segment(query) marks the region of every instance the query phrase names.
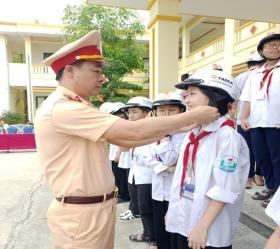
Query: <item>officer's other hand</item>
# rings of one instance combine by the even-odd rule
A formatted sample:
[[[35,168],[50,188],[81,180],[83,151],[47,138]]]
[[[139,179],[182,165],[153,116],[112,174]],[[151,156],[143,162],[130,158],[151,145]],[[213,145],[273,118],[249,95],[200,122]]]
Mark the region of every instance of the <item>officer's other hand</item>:
[[[241,119],[241,128],[245,131],[247,131],[251,128],[249,123],[247,119]]]
[[[193,123],[195,123],[198,125],[200,125],[210,123],[216,120],[220,117],[220,114],[218,113],[218,109],[214,107],[206,106],[198,106],[192,110],[195,114],[195,119],[194,117]]]

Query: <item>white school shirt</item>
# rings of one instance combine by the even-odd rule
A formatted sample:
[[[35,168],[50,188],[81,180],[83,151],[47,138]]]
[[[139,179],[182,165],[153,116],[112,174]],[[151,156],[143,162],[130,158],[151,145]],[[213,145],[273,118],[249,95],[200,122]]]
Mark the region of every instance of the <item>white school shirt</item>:
[[[148,154],[141,158],[141,165],[152,168],[153,169],[152,184],[152,199],[159,201],[169,201],[170,191],[172,183],[174,173],[169,173],[164,171],[169,168],[168,167],[176,165],[179,155],[179,151],[184,138],[187,133],[178,133],[171,136],[161,139],[159,144],[157,143],[150,144],[149,149],[149,154]]]
[[[195,186],[194,199],[192,200],[180,196],[184,152],[189,140],[189,134],[187,134],[182,144],[176,170],[173,179],[168,210],[167,214],[166,229],[168,232],[177,233],[182,235],[188,237],[193,228],[197,225],[200,219],[204,213],[211,199],[226,203],[209,228],[207,237],[206,246],[219,247],[225,247],[231,245],[237,227],[240,214],[240,210],[243,199],[248,176],[250,163],[249,158],[249,151],[245,140],[231,127],[227,126],[221,127],[226,118],[222,117],[216,121],[211,123],[203,129],[207,131],[212,131],[212,133],[200,140],[195,162]],[[197,135],[199,129],[195,129],[193,134]]]
[[[121,152],[119,161],[118,166],[119,168],[128,169],[130,168],[131,161],[130,158],[130,152],[128,151],[124,152]]]
[[[245,84],[249,77],[249,75],[257,68],[252,68],[248,70],[247,71],[240,74],[235,78],[235,80],[237,88],[237,97],[238,101],[237,114],[237,125],[241,125],[241,118],[243,110],[243,106],[244,104],[242,100],[239,100],[239,99],[244,88]]]
[[[263,66],[253,71],[250,75],[247,81],[243,90],[240,98],[242,101],[246,101],[250,102],[250,124],[251,128],[264,127],[280,127],[280,67],[274,69],[269,90],[269,97],[266,93],[267,85],[268,80],[266,80],[264,87],[260,91],[260,83],[263,77],[263,72],[265,69],[265,64]],[[257,99],[259,94],[263,93],[263,99]],[[280,61],[275,65],[276,66],[280,66]]]
[[[153,169],[147,167],[143,167],[141,158],[149,153],[149,145],[145,145],[143,146],[137,147],[130,150],[131,167],[130,170],[128,180],[128,181],[131,185],[133,181],[133,176],[135,181],[135,185],[144,184],[152,184],[152,181]]]
[[[265,211],[267,215],[275,221],[278,226],[280,226],[280,186],[277,191],[274,195],[274,196],[267,207]]]
[[[109,159],[110,161],[114,161],[115,159],[116,152],[118,148],[118,146],[113,144],[110,144],[109,147]]]

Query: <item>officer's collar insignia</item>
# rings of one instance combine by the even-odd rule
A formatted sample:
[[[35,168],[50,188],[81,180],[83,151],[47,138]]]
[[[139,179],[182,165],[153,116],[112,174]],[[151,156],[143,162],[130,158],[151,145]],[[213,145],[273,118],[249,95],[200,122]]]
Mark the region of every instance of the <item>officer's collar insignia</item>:
[[[77,96],[73,96],[69,94],[64,94],[64,98],[65,97],[69,100],[80,102],[83,102],[82,98],[76,95]]]

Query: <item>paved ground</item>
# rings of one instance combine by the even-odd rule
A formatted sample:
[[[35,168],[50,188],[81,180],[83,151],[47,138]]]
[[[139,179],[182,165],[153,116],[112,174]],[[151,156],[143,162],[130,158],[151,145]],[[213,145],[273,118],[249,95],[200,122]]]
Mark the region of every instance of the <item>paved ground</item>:
[[[51,240],[46,222],[46,210],[52,198],[48,188],[41,174],[37,154],[33,152],[27,153],[0,153],[0,194],[1,198],[0,205],[0,249],[52,249]],[[147,248],[147,245],[142,243],[133,243],[128,240],[128,235],[136,233],[141,231],[141,224],[139,220],[135,222],[125,223],[117,222],[116,229],[116,242],[115,249],[142,249]],[[258,230],[255,232],[244,225],[240,224],[239,229],[234,241],[234,249],[262,249],[264,246],[265,238],[259,235]],[[125,211],[127,207],[127,203],[118,205],[118,213]],[[259,212],[264,212],[261,208]]]

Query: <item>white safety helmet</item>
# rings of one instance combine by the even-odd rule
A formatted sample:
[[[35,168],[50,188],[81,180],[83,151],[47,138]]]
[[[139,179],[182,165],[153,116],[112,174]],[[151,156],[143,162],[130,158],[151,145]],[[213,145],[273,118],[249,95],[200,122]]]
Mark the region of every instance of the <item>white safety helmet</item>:
[[[216,70],[223,71],[222,65],[221,67],[219,64],[217,64],[213,63],[215,64],[211,64],[208,69],[211,70]]]
[[[114,102],[109,108],[109,110],[108,110],[110,114],[116,114],[116,113],[125,109],[126,105],[120,102]]]
[[[246,61],[247,62],[260,62],[264,60],[264,58],[257,52],[259,51],[254,51],[250,53],[249,53],[248,57]]]
[[[145,97],[141,96],[136,96],[138,97],[134,97],[129,100],[126,105],[126,108],[137,107],[143,108],[148,110],[152,110],[152,101],[149,99]]]
[[[180,89],[186,89],[190,86],[196,86],[200,88],[209,97],[209,101],[208,105],[217,107],[221,115],[227,114],[228,110],[228,104],[234,102],[237,98],[237,87],[235,82],[233,78],[222,71],[216,70],[203,70],[193,74],[193,75],[184,81],[174,86]]]
[[[113,104],[114,103],[108,102],[104,102],[104,103],[100,105],[99,110],[100,111],[102,112],[109,113],[109,110]]]
[[[183,109],[184,112],[186,109],[186,105],[183,97],[180,93],[176,92],[170,92],[168,93],[162,93],[158,94],[157,98],[154,100],[153,105],[153,109],[155,109],[159,106],[168,105],[174,105],[179,107]]]
[[[217,70],[203,70],[197,72],[192,75],[187,79],[179,84],[175,85],[176,88],[183,89],[187,89],[189,85],[190,86],[197,86],[203,88],[210,88],[219,92],[227,95],[231,101],[233,101],[237,99],[237,90],[235,82],[233,78],[225,73],[225,72]]]

